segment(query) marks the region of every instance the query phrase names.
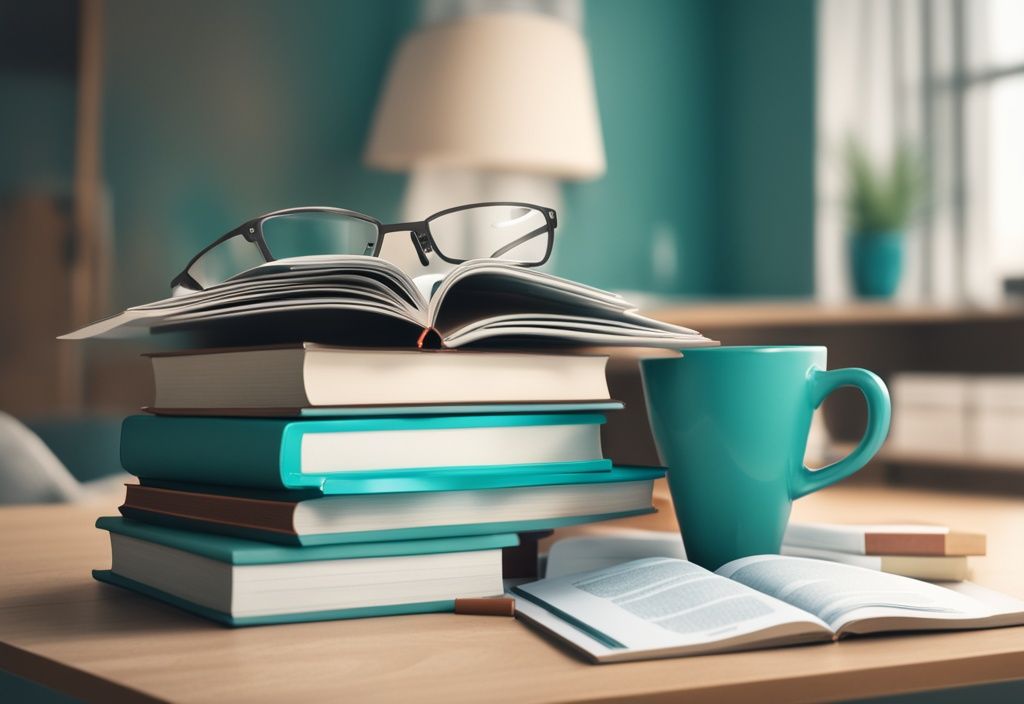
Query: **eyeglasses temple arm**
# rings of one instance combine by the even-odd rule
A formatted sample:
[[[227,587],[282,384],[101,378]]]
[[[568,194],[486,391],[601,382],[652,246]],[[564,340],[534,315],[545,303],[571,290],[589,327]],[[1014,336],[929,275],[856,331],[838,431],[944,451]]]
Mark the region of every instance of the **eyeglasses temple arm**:
[[[546,225],[527,233],[513,241],[505,245],[490,255],[490,258],[496,258],[506,253],[543,233],[548,232],[550,228]]]
[[[262,217],[247,222],[222,235],[203,248],[189,260],[182,272],[173,279],[171,283],[172,295],[184,295],[184,293],[204,290],[204,287],[189,274],[191,267],[204,255],[217,246],[233,237],[240,236],[253,243],[267,262],[274,260],[262,239]],[[246,236],[246,232],[251,228],[258,233],[251,238]]]
[[[423,247],[420,243],[415,232],[411,232],[410,237],[412,244],[422,266],[429,266],[429,261],[424,252]]]

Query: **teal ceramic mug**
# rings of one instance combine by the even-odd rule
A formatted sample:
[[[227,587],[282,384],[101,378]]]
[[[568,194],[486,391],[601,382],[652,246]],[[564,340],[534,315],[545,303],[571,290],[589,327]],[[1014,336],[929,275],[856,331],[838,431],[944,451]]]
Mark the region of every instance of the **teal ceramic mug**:
[[[668,468],[668,480],[688,559],[711,570],[742,556],[778,553],[790,513],[792,501],[847,477],[863,467],[883,444],[889,430],[890,400],[884,381],[868,370],[853,368],[826,371],[827,349],[814,346],[714,347],[684,350],[681,358],[643,360],[642,371],[650,421],[661,458]],[[856,387],[867,401],[868,421],[864,436],[850,455],[816,472],[804,467],[803,460],[813,412],[831,392],[841,387]]]

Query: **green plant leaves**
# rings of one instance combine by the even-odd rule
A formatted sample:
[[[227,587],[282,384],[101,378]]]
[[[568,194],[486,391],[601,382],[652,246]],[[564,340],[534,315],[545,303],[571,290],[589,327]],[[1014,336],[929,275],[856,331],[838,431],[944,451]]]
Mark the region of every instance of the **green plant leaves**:
[[[886,168],[872,162],[862,144],[853,137],[847,142],[846,159],[848,182],[847,205],[850,232],[864,234],[905,229],[916,208],[922,191],[922,172],[915,150],[906,144],[900,145]]]

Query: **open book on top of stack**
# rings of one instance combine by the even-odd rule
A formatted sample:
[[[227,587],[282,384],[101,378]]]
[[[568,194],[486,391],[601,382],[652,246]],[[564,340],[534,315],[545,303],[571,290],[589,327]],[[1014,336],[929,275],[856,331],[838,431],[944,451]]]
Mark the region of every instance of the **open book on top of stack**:
[[[521,345],[611,345],[655,347],[672,349],[717,344],[694,331],[645,317],[618,295],[531,269],[493,260],[472,261],[459,266],[426,291],[393,264],[377,257],[332,255],[281,259],[258,266],[208,289],[137,306],[66,335],[62,339],[83,339],[102,336],[122,336],[145,331],[182,331],[200,334],[220,344],[264,344],[311,341],[345,345],[435,348],[474,345],[513,347]]]

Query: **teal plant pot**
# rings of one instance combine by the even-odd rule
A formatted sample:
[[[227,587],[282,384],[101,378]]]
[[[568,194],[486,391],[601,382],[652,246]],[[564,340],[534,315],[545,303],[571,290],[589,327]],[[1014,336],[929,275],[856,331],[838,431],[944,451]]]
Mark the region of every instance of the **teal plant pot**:
[[[856,291],[859,296],[871,298],[891,298],[895,292],[902,276],[905,244],[904,234],[898,230],[885,232],[863,232],[853,235],[851,250],[853,277]]]

